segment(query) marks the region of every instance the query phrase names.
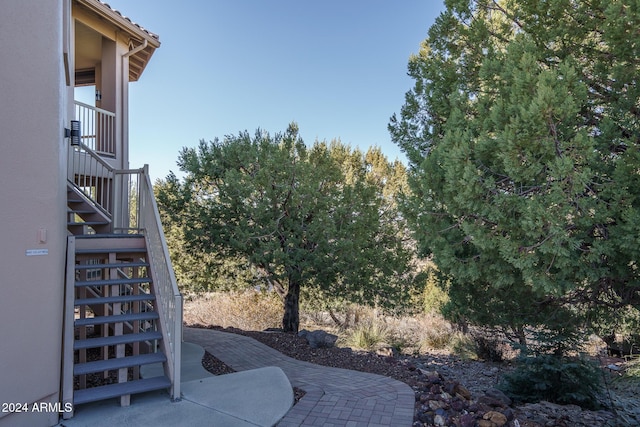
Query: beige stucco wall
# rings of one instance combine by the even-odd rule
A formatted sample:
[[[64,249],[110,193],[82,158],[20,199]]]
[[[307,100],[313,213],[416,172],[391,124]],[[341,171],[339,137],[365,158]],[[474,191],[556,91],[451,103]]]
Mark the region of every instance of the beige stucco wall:
[[[35,401],[58,401],[60,379],[64,269],[66,237],[65,200],[66,141],[63,137],[63,127],[69,127],[67,114],[69,89],[66,85],[63,56],[65,37],[63,18],[69,7],[69,0],[3,0],[0,19],[0,146],[0,403],[27,403],[30,412]],[[58,414],[54,412],[17,414],[0,413],[0,426],[47,426],[57,423]],[[43,255],[27,256],[28,250],[42,250]]]

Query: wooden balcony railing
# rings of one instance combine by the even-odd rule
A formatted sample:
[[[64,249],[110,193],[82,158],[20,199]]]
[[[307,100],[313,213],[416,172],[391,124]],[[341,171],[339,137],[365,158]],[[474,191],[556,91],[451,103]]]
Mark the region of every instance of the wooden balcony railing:
[[[92,150],[103,156],[112,157],[116,157],[116,114],[109,111],[94,107],[90,105],[75,101],[75,118],[82,123],[81,135],[82,143],[87,146]]]
[[[78,190],[83,192],[88,198],[94,202],[96,208],[109,218],[112,219],[117,203],[114,185],[116,172],[99,154],[83,143],[77,145],[69,145],[68,152],[68,172],[67,177],[68,181],[76,186]]]

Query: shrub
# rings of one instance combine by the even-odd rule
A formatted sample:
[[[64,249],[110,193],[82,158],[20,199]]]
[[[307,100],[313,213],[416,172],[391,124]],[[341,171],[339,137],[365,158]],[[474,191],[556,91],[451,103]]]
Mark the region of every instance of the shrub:
[[[636,380],[640,380],[640,358],[633,358],[629,363],[626,370],[625,375],[626,377],[635,379]]]
[[[390,346],[394,347],[399,353],[408,352],[409,354],[418,352],[418,345],[422,329],[420,320],[416,317],[406,316],[394,316],[392,317],[385,317],[385,325],[389,333],[389,337],[388,338]]]
[[[569,358],[550,354],[525,357],[519,359],[519,367],[514,371],[505,375],[499,387],[515,401],[526,403],[544,400],[560,404],[575,404],[587,409],[599,409],[597,395],[600,390],[601,382],[601,374],[593,363],[582,357]]]
[[[485,335],[484,333],[475,333],[473,337],[475,344],[477,356],[485,361],[496,362],[503,362],[505,358],[505,350],[507,345],[497,338]]]
[[[599,313],[599,321],[592,326],[595,332],[606,342],[608,349],[611,353],[616,353],[621,356],[636,354],[640,353],[640,335],[638,332],[640,329],[640,312],[637,308],[628,306],[617,309],[614,316],[607,312]]]
[[[471,336],[459,331],[441,315],[432,313],[423,315],[417,318],[420,328],[417,335],[418,353],[427,353],[431,350],[446,350],[454,353],[465,359],[473,359],[477,358],[475,351],[475,345]]]
[[[421,332],[420,343],[420,350],[423,351],[430,349],[444,349],[448,348],[455,331],[451,324],[445,320],[442,316],[436,315],[431,315],[422,317],[423,328]]]
[[[457,355],[463,359],[469,359],[474,360],[478,359],[477,348],[476,342],[473,337],[468,334],[463,333],[457,330],[451,337],[448,347],[450,351]]]
[[[430,267],[428,270],[426,283],[422,293],[422,301],[424,313],[441,313],[444,306],[449,300],[447,292],[441,287],[439,279],[437,275],[438,273],[436,267]]]
[[[364,350],[373,350],[378,346],[388,341],[389,337],[389,332],[386,326],[379,321],[371,320],[372,321],[359,323],[353,330],[346,340],[346,344],[352,348]]]

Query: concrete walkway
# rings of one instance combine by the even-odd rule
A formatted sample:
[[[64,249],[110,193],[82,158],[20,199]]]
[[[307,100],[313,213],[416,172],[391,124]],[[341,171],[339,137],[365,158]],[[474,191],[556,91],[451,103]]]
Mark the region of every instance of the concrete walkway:
[[[278,424],[279,427],[316,426],[374,427],[379,426],[411,426],[413,420],[414,404],[414,393],[408,385],[388,377],[348,370],[321,366],[293,359],[251,338],[235,334],[206,329],[184,328],[184,340],[201,346],[217,358],[237,371],[241,371],[271,366],[282,368],[292,385],[306,391],[305,395],[285,416]],[[245,401],[246,406],[252,406],[252,401]]]
[[[291,408],[294,398],[291,385],[283,371],[276,367],[268,367],[218,376],[214,376],[203,368],[202,361],[204,350],[196,344],[183,342],[182,349],[182,376],[181,399],[174,402],[170,401],[167,391],[163,390],[133,395],[130,406],[121,407],[116,398],[76,406],[74,417],[60,422],[57,427],[94,427],[113,426],[136,427],[193,426],[234,427],[270,427],[277,423]],[[162,365],[154,366],[143,366],[142,375],[150,377],[163,373]]]

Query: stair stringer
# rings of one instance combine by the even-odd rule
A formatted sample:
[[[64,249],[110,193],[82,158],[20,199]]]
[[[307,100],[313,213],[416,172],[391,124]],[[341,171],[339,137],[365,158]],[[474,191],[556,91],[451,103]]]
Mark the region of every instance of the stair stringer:
[[[87,234],[86,228],[89,227],[97,233],[112,233],[112,217],[110,213],[106,211],[98,204],[84,193],[75,183],[67,181],[67,214],[69,217],[67,221],[68,230],[75,235]],[[76,215],[81,218],[82,222],[76,222],[72,217]]]

